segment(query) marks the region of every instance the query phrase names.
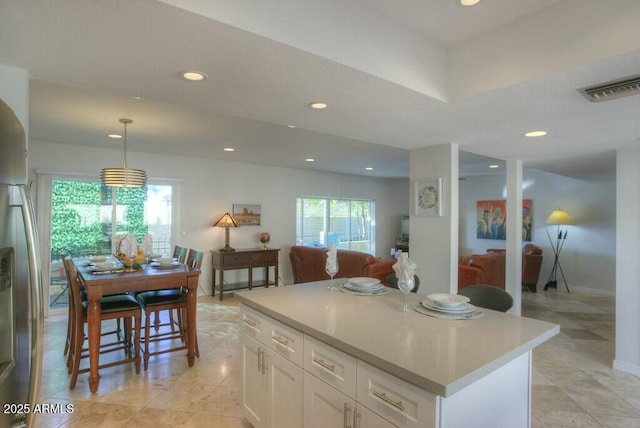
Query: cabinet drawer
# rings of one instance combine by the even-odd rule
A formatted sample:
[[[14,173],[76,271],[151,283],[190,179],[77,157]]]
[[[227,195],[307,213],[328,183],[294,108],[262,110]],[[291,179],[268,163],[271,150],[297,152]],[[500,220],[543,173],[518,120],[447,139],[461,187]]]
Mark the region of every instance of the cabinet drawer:
[[[275,320],[269,318],[267,324],[266,345],[273,350],[291,361],[302,368],[303,365],[303,350],[304,334]]]
[[[304,369],[332,386],[349,397],[355,397],[356,389],[356,359],[351,356],[309,336],[305,336],[304,341]]]
[[[436,407],[437,397],[433,394],[423,390],[361,361],[357,361],[357,384],[356,401],[399,427],[434,427],[436,420]]]
[[[240,330],[264,344],[265,343],[267,327],[267,318],[258,312],[244,305],[240,305]]]
[[[278,252],[272,251],[267,251],[263,252],[258,252],[251,254],[252,265],[277,262],[278,260]]]
[[[229,268],[239,266],[247,266],[250,264],[251,256],[250,254],[222,254],[221,257],[222,264],[225,268]]]

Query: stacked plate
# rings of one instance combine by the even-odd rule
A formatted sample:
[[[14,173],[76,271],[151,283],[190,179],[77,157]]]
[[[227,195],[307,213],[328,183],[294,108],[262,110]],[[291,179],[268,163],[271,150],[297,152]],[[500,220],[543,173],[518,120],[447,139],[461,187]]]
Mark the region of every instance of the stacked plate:
[[[175,258],[161,257],[160,257],[151,262],[150,266],[156,269],[171,269],[176,268],[181,264]]]
[[[122,270],[123,266],[119,261],[104,261],[102,262],[96,262],[90,263],[89,267],[92,272],[96,273],[101,273],[114,272]]]
[[[385,290],[385,287],[381,284],[379,280],[375,278],[365,277],[356,277],[352,278],[348,278],[344,285],[345,288],[354,292],[364,294],[376,294],[381,292]]]
[[[427,296],[427,299],[422,302],[422,306],[432,311],[448,314],[456,314],[461,315],[473,313],[476,309],[474,306],[469,303],[469,298],[465,296],[454,294],[439,293],[437,294],[432,294]]]

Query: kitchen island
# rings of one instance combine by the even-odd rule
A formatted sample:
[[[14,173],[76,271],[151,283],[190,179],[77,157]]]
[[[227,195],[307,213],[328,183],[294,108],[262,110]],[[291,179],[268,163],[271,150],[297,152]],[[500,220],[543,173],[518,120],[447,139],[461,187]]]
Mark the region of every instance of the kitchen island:
[[[327,289],[328,281],[237,293],[241,306],[242,405],[246,417],[256,427],[319,426],[364,427],[530,427],[531,391],[531,350],[556,334],[560,327],[550,323],[488,310],[480,318],[454,321],[433,318],[414,311],[407,313],[401,312],[404,296],[397,289],[386,295],[358,296]],[[410,294],[411,303],[418,304],[425,296]]]

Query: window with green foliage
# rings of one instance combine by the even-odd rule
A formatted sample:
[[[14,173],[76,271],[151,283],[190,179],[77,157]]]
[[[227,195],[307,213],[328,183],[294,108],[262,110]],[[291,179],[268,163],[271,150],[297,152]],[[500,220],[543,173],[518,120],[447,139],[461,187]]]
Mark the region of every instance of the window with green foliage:
[[[163,185],[149,185],[143,188],[107,188],[96,182],[62,180],[52,180],[51,243],[51,255],[53,260],[63,253],[68,253],[75,256],[105,254],[116,252],[114,241],[118,235],[135,234],[139,243],[142,236],[151,235],[154,243],[154,251],[161,253],[170,252],[171,246],[172,187]]]
[[[335,199],[329,198],[311,198],[303,197],[297,199],[297,208],[296,237],[297,245],[318,246],[325,246],[329,244],[337,244],[339,248],[352,250],[375,254],[375,202],[367,200]]]

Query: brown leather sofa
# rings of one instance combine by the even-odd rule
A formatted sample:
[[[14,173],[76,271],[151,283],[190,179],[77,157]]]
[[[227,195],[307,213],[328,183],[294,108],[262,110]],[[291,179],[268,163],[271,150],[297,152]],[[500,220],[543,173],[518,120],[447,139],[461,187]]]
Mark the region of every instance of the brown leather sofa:
[[[461,256],[458,268],[458,289],[473,285],[482,284],[493,285],[505,290],[505,250],[501,249],[488,249],[486,254],[479,255]],[[543,258],[542,249],[534,244],[527,244],[523,247],[522,256],[522,285],[527,287],[533,292],[537,292],[537,285]]]
[[[372,255],[356,251],[344,250],[338,249],[337,256],[339,271],[334,278],[365,277],[371,277],[379,279],[382,283],[386,285],[386,277],[393,272],[393,265],[396,261],[379,261]],[[289,256],[292,268],[294,283],[302,283],[330,279],[329,275],[325,272],[326,256],[326,248],[320,247],[292,246]]]

